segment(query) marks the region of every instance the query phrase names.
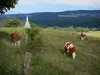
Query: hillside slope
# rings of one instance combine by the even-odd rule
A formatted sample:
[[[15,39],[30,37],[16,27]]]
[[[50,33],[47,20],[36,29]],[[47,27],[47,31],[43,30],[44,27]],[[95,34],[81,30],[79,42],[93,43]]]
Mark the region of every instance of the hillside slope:
[[[0,16],[0,20],[2,20],[6,18],[10,18],[15,17],[21,20],[25,20],[27,15],[28,17],[29,15],[29,20],[33,23],[35,23],[43,27],[57,26],[62,27],[72,26],[79,27],[77,26],[84,27],[100,27],[100,10],[79,10],[75,11],[71,11],[57,12],[45,12],[37,13],[23,14],[15,14]]]
[[[74,33],[70,37],[69,31],[63,30],[45,29],[41,29],[41,33],[43,42],[43,44],[41,52],[37,53],[39,54],[35,56],[32,56],[29,73],[29,75],[64,75],[99,75],[100,73],[100,45],[100,39],[97,38],[87,37],[86,40],[82,41],[80,40],[78,35]],[[23,41],[21,43],[21,48],[16,48],[12,46],[11,47],[11,42],[9,38],[9,32],[11,32],[11,29],[4,29],[0,30],[0,44],[1,42],[0,48],[4,50],[0,50],[0,52],[2,52],[8,57],[2,56],[0,53],[0,61],[1,59],[0,66],[0,75],[23,75],[23,65],[25,57],[25,53],[27,50],[27,44],[23,38]],[[70,57],[68,55],[64,56],[64,48],[63,48],[66,41],[70,41],[71,42],[76,46],[77,52],[76,51],[77,55],[75,60],[74,60]],[[22,34],[26,32],[22,29],[20,29],[20,34]],[[9,60],[6,58],[10,58]]]

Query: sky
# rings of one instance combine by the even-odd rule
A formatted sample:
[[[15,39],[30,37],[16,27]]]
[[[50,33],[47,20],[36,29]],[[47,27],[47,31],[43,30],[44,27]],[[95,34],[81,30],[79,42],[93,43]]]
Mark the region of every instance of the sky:
[[[19,0],[17,5],[16,5],[14,9],[12,9],[5,13],[8,14],[18,14],[21,13],[19,14],[24,13],[29,13],[44,12],[58,12],[70,10],[100,10],[100,0]]]

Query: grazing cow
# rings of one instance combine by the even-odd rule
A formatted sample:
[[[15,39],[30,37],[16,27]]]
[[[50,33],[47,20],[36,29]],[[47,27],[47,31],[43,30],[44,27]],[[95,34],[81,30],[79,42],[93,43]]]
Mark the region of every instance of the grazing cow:
[[[81,32],[81,40],[84,40],[86,36],[86,33],[85,32]]]
[[[11,33],[10,36],[12,43],[12,44],[16,46],[17,44],[20,48],[20,36],[16,33]]]
[[[72,58],[75,59],[76,54],[76,50],[75,46],[71,43],[70,42],[66,42],[64,46],[65,51],[70,54],[71,54]]]

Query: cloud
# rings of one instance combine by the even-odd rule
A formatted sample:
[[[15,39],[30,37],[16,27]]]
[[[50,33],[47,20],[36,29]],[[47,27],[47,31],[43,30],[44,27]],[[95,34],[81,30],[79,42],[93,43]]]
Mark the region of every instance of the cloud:
[[[19,4],[28,5],[32,4],[30,5],[35,4],[64,4],[77,5],[99,5],[100,4],[100,0],[19,0]]]

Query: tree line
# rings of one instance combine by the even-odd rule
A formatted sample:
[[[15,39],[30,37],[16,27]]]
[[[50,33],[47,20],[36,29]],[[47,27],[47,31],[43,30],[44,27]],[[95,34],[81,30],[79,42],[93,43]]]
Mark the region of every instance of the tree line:
[[[1,22],[0,21],[0,26],[3,27],[24,27],[25,23],[25,21],[20,20],[16,18],[12,18],[10,19],[6,19]],[[100,28],[96,28],[82,27],[76,27],[72,26],[64,27],[53,26],[49,27],[45,27],[47,28],[52,29],[59,29],[71,31],[80,31],[78,32],[84,31],[88,32],[89,31],[100,31]],[[33,24],[31,21],[30,23],[31,25],[35,25],[40,26],[36,24]],[[44,28],[44,27],[41,26],[41,28]]]

